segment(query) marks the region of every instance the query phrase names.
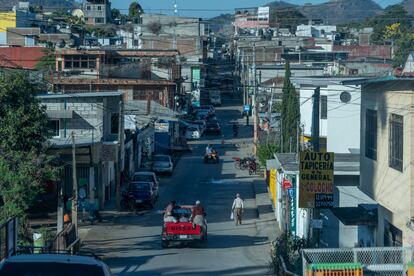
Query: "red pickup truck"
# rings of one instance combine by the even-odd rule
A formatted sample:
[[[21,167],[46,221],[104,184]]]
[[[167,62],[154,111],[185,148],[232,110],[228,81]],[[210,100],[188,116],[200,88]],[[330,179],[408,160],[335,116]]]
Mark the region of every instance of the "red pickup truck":
[[[175,220],[170,222],[171,221],[164,222],[162,230],[162,237],[161,244],[162,248],[167,248],[171,242],[190,243],[199,243],[205,247],[207,246],[207,224],[203,227],[197,225],[193,226],[192,222],[189,221],[192,211],[193,206],[181,206],[173,210],[172,216]]]

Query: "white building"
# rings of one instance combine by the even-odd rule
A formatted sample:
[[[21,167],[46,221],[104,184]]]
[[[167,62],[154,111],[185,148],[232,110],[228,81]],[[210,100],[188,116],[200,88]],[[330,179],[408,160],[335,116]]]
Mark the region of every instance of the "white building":
[[[296,36],[303,37],[309,37],[322,38],[320,37],[328,38],[332,40],[334,40],[336,32],[336,26],[332,25],[298,25],[297,28],[296,32]]]
[[[414,240],[414,128],[414,78],[402,78],[388,77],[369,81],[363,85],[362,94],[361,117],[361,168],[360,189],[378,203],[378,222],[375,240],[377,246],[414,246]]]
[[[322,150],[338,153],[358,153],[360,146],[360,117],[361,89],[360,85],[355,85],[347,84],[347,82],[359,80],[358,79],[342,78],[323,78],[301,77],[294,77],[290,79],[297,88],[300,94],[300,104],[301,122],[304,139],[304,142],[309,142],[311,138],[312,134],[313,98],[314,92],[316,88],[320,87],[320,110],[319,114],[320,118],[320,146]]]

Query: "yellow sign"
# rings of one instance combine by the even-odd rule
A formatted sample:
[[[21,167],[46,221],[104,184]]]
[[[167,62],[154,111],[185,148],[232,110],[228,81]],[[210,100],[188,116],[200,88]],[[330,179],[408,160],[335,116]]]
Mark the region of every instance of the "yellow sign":
[[[299,208],[313,208],[322,206],[319,201],[315,207],[315,198],[319,200],[321,198],[334,198],[327,195],[332,195],[334,191],[334,153],[320,152],[300,152],[300,161],[299,170],[300,174],[299,187]]]
[[[277,189],[276,185],[277,181],[277,173],[276,169],[271,169],[269,175],[269,188],[274,206],[276,209],[277,195]]]

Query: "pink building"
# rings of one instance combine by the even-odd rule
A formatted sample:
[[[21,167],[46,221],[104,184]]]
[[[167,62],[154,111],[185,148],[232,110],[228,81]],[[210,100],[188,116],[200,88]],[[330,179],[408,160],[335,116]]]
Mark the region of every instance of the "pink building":
[[[270,7],[255,7],[253,8],[245,8],[235,9],[235,19],[234,23],[235,31],[238,34],[241,29],[248,30],[256,29],[257,30],[263,28],[269,28]]]

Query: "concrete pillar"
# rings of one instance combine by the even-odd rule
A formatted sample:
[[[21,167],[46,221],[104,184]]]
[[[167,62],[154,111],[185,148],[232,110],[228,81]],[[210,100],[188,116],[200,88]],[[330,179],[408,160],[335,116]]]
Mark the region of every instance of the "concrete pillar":
[[[90,167],[89,172],[89,204],[95,207],[95,208],[99,206],[96,206],[95,198],[96,190],[95,173],[95,169],[94,167]]]

